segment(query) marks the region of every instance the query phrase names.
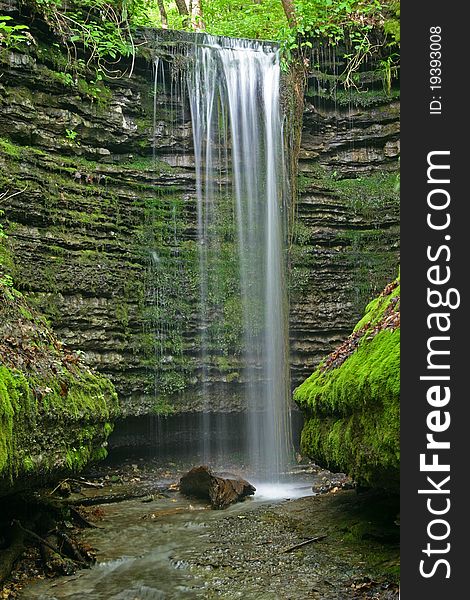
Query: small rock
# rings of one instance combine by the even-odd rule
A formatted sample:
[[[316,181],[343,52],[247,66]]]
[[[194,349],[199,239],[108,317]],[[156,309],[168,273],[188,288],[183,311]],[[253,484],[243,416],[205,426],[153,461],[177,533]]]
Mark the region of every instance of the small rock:
[[[57,493],[62,497],[66,498],[70,496],[72,492],[71,493],[71,488],[69,483],[66,481],[62,481],[57,490]]]

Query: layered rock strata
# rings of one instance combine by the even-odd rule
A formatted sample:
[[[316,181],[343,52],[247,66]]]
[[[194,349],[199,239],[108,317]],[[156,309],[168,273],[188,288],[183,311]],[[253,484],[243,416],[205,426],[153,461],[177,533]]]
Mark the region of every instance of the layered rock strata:
[[[197,255],[194,162],[189,109],[184,97],[184,80],[177,51],[162,52],[163,74],[154,89],[152,61],[138,60],[133,77],[103,82],[86,73],[72,76],[65,54],[40,32],[29,52],[3,51],[0,56],[0,185],[11,192],[22,191],[3,205],[16,270],[13,274],[19,289],[49,318],[58,337],[83,354],[83,359],[111,378],[119,394],[124,415],[201,411],[203,383],[213,412],[242,410],[244,377],[241,355],[241,312],[237,292],[237,267],[232,244],[225,245],[219,269],[220,295],[207,338],[211,340],[210,364],[202,368],[198,311],[199,280]],[[320,91],[321,76],[312,70],[306,96],[300,164],[299,191],[290,257],[291,301],[290,325],[293,384],[298,384],[353,326],[367,302],[393,274],[398,260],[398,201],[396,172],[398,152],[398,105],[389,94],[374,94],[342,104]],[[322,58],[328,71],[329,57]]]

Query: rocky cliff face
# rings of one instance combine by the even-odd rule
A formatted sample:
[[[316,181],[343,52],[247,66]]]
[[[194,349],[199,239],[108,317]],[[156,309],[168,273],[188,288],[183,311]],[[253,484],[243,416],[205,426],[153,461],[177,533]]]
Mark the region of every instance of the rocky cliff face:
[[[376,64],[366,64],[355,86],[346,91],[338,85],[337,76],[344,67],[344,59],[330,51],[314,52],[311,58],[312,69],[307,81],[299,163],[299,194],[291,257],[291,315],[290,320],[292,375],[293,385],[298,385],[341,340],[345,338],[363,312],[365,305],[394,277],[399,259],[399,106],[396,89],[384,90]]]
[[[42,317],[37,314],[2,275],[2,266],[0,262],[0,496],[32,484],[76,472],[89,462],[106,456],[106,440],[113,427],[112,422],[118,414],[117,394],[109,380],[89,370],[76,355],[67,351],[52,333]]]
[[[40,45],[28,55],[3,51],[0,86],[0,142],[1,184],[4,189],[23,191],[4,206],[11,246],[17,267],[14,276],[19,288],[50,318],[58,337],[84,352],[85,360],[113,378],[126,411],[133,413],[152,411],[156,376],[165,395],[180,390],[192,376],[191,353],[196,327],[194,323],[194,203],[190,197],[195,188],[191,154],[185,155],[191,135],[187,119],[175,125],[171,98],[158,89],[154,137],[152,67],[128,80],[122,79],[101,84],[80,76],[74,80],[63,73],[65,57],[47,44]],[[154,369],[155,362],[161,370],[157,375]]]
[[[175,91],[181,84],[175,52],[158,83],[155,98],[152,62],[139,61],[133,77],[101,82],[86,74],[72,75],[66,69],[67,58],[43,36],[28,54],[3,50],[0,56],[0,186],[11,191],[23,191],[3,206],[8,225],[9,242],[16,259],[15,281],[31,302],[48,316],[58,337],[84,353],[84,359],[111,378],[119,393],[124,414],[184,412],[201,408],[200,393],[204,370],[209,380],[214,412],[240,409],[243,379],[239,361],[240,313],[234,292],[221,303],[225,320],[214,314],[213,359],[208,369],[201,369],[197,302],[198,290],[194,166],[189,112],[183,100]],[[391,275],[397,263],[398,213],[394,171],[397,165],[398,106],[387,98],[372,100],[365,106],[336,106],[329,100],[318,104],[318,90],[311,88],[307,94],[300,165],[300,193],[291,258],[291,341],[294,384],[299,382],[352,326],[369,298]],[[225,289],[231,289],[236,273],[227,251],[227,266],[222,275]],[[361,173],[361,179],[340,179]]]
[[[331,469],[349,473],[360,485],[379,488],[395,492],[399,491],[400,451],[400,295],[399,280],[395,280],[368,306],[365,315],[345,342],[322,362],[313,374],[295,390],[294,398],[305,412],[306,419],[301,438],[302,452]]]

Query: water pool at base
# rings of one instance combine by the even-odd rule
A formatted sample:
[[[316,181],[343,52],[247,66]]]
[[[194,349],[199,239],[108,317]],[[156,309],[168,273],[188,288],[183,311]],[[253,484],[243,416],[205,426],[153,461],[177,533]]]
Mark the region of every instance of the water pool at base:
[[[241,523],[252,518],[260,508],[288,499],[298,498],[312,494],[311,488],[304,480],[297,483],[273,484],[256,484],[257,491],[254,497],[221,511],[211,510],[206,504],[186,499],[176,493],[170,498],[162,498],[148,504],[138,500],[100,506],[104,516],[99,529],[88,530],[84,533],[87,542],[97,549],[97,564],[72,576],[33,584],[24,590],[21,600],[145,600],[205,598],[212,597],[196,563],[184,559],[188,552],[194,557],[212,551],[214,543],[209,532],[216,521],[234,518]],[[231,546],[228,539],[224,546]]]

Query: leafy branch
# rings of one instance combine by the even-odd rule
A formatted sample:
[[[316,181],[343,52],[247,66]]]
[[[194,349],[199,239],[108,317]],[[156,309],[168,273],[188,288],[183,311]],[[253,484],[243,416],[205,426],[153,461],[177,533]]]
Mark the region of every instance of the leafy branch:
[[[133,73],[136,49],[127,7],[127,0],[114,1],[98,0],[88,0],[78,3],[63,5],[61,0],[31,0],[32,5],[36,9],[67,48],[70,62],[79,63],[80,48],[87,52],[86,67],[94,66],[108,77],[121,77],[124,73],[115,66],[119,64],[122,57],[132,57],[131,67],[126,71],[130,78]]]
[[[383,48],[387,48],[399,44],[396,27],[386,26],[387,24],[399,22],[399,2],[374,0],[368,2],[358,0],[291,0],[291,4],[295,7],[295,20],[286,13],[290,25],[283,30],[281,36],[282,40],[281,45],[285,63],[292,62],[294,55],[300,56],[307,65],[308,61],[305,50],[313,47],[314,43],[328,41],[332,47],[342,43],[351,50],[343,56],[347,62],[345,67],[339,78],[345,88],[355,87],[355,76],[367,57]],[[385,33],[382,41],[372,44],[371,32],[375,30],[381,30]],[[391,10],[393,19],[388,18]]]
[[[4,15],[0,15],[0,46],[4,46],[8,49],[20,49],[24,44],[29,42],[31,37],[27,30],[28,30],[28,26],[25,25],[11,24],[12,17]]]

